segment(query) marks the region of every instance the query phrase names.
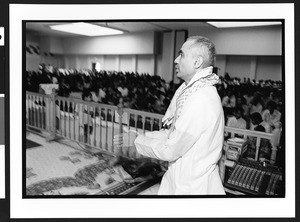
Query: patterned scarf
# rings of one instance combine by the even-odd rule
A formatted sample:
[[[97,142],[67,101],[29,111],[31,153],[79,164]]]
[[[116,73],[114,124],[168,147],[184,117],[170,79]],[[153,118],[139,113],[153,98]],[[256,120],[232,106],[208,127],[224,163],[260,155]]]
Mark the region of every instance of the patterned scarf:
[[[177,89],[167,110],[165,115],[162,120],[164,126],[171,126],[171,128],[170,132],[172,132],[176,121],[179,117],[181,113],[183,106],[185,102],[190,96],[201,88],[207,86],[211,86],[217,84],[219,80],[218,76],[212,72],[213,68],[214,67],[210,66],[197,72],[191,80],[186,86],[185,82]]]

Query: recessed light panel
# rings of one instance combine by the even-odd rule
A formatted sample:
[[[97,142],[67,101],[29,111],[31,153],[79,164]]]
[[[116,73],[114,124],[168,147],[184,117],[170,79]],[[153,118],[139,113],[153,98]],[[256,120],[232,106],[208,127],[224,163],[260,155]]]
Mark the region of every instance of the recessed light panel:
[[[97,36],[112,35],[123,34],[123,32],[119,30],[113,29],[108,27],[104,27],[88,23],[80,22],[76,23],[72,23],[68,24],[56,25],[50,26],[51,29],[59,31],[65,32],[82,35],[87,36]]]
[[[262,26],[279,25],[281,25],[281,22],[206,22],[209,24],[218,28],[222,28],[239,27],[247,27]]]

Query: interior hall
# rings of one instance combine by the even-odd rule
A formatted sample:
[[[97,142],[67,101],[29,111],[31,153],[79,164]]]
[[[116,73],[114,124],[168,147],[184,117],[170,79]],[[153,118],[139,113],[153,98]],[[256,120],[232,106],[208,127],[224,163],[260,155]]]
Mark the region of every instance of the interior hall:
[[[209,22],[193,20],[134,21],[52,22],[26,21],[23,30],[25,39],[23,41],[23,71],[22,75],[24,108],[23,113],[26,146],[24,150],[26,174],[26,196],[49,195],[156,195],[162,177],[169,167],[166,161],[146,157],[136,152],[130,145],[135,138],[131,137],[119,148],[114,145],[114,135],[133,132],[145,133],[163,129],[163,118],[177,89],[184,83],[177,76],[174,62],[187,38],[191,36],[204,36],[214,43],[216,50],[216,58],[213,70],[219,78],[216,88],[223,108],[225,124],[223,150],[218,164],[220,176],[227,196],[235,195],[258,196],[284,196],[284,169],[285,165],[284,128],[285,109],[284,98],[284,79],[283,40],[283,27],[280,21],[263,21]],[[105,28],[110,28],[116,33],[101,34],[88,34],[85,30],[84,24]],[[80,27],[78,34],[62,31],[60,26],[74,24]]]

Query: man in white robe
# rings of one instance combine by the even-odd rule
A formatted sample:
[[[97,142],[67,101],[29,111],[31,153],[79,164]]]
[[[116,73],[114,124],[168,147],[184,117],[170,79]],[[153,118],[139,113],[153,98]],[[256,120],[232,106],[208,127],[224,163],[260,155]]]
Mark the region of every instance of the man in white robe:
[[[218,162],[221,156],[224,137],[224,116],[220,98],[214,85],[218,82],[218,76],[212,72],[215,58],[215,49],[213,44],[206,38],[198,36],[188,38],[181,48],[179,56],[175,60],[177,76],[185,81],[177,90],[163,119],[164,124],[170,128],[138,135],[134,142],[137,152],[142,155],[170,162],[168,168],[162,179],[158,194],[163,195],[223,195],[225,194],[219,173]],[[122,143],[116,139],[114,145],[122,145]]]

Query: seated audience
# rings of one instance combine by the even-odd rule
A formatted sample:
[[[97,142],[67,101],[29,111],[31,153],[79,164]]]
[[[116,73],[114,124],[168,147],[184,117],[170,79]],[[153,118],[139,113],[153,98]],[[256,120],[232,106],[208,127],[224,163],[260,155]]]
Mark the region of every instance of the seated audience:
[[[265,129],[263,125],[260,124],[263,122],[263,121],[260,113],[256,112],[250,115],[250,130],[265,132]]]
[[[232,116],[228,118],[226,125],[226,126],[240,129],[246,129],[247,124],[245,120],[244,120],[242,116],[243,112],[243,109],[240,107],[236,107],[238,108],[235,108]]]
[[[264,118],[269,124],[274,130],[276,123],[280,122],[281,118],[281,114],[276,108],[277,106],[275,102],[273,101],[269,101],[267,104],[266,108],[262,113],[262,115]]]
[[[250,102],[250,109],[249,111],[250,115],[256,112],[261,114],[263,109],[263,103],[261,99],[261,95],[257,94],[252,98],[252,100]]]
[[[100,72],[87,70],[57,69],[42,64],[37,72],[31,71],[26,71],[26,90],[34,92],[39,92],[39,85],[43,83],[50,83],[57,82],[59,85],[58,96],[69,97],[70,93],[73,99],[75,94],[86,94],[88,91],[92,97],[91,101],[118,106],[121,97],[123,102],[124,107],[148,112],[161,113],[165,113],[176,90],[181,83],[175,84],[172,80],[168,83],[159,76],[152,76],[142,73],[107,71],[101,70]],[[262,117],[262,121],[257,125],[258,129],[264,128],[264,132],[270,133],[275,127],[276,123],[281,121],[282,99],[281,81],[265,80],[256,81],[245,78],[243,82],[237,77],[231,78],[228,73],[225,77],[220,76],[220,80],[216,87],[222,101],[226,123],[228,125],[244,128],[244,124],[246,121],[246,129],[253,129],[253,124],[250,120],[250,114],[259,113]],[[235,112],[238,106],[238,112],[242,111],[242,117],[237,118],[240,114]],[[263,104],[267,104],[266,108]]]

